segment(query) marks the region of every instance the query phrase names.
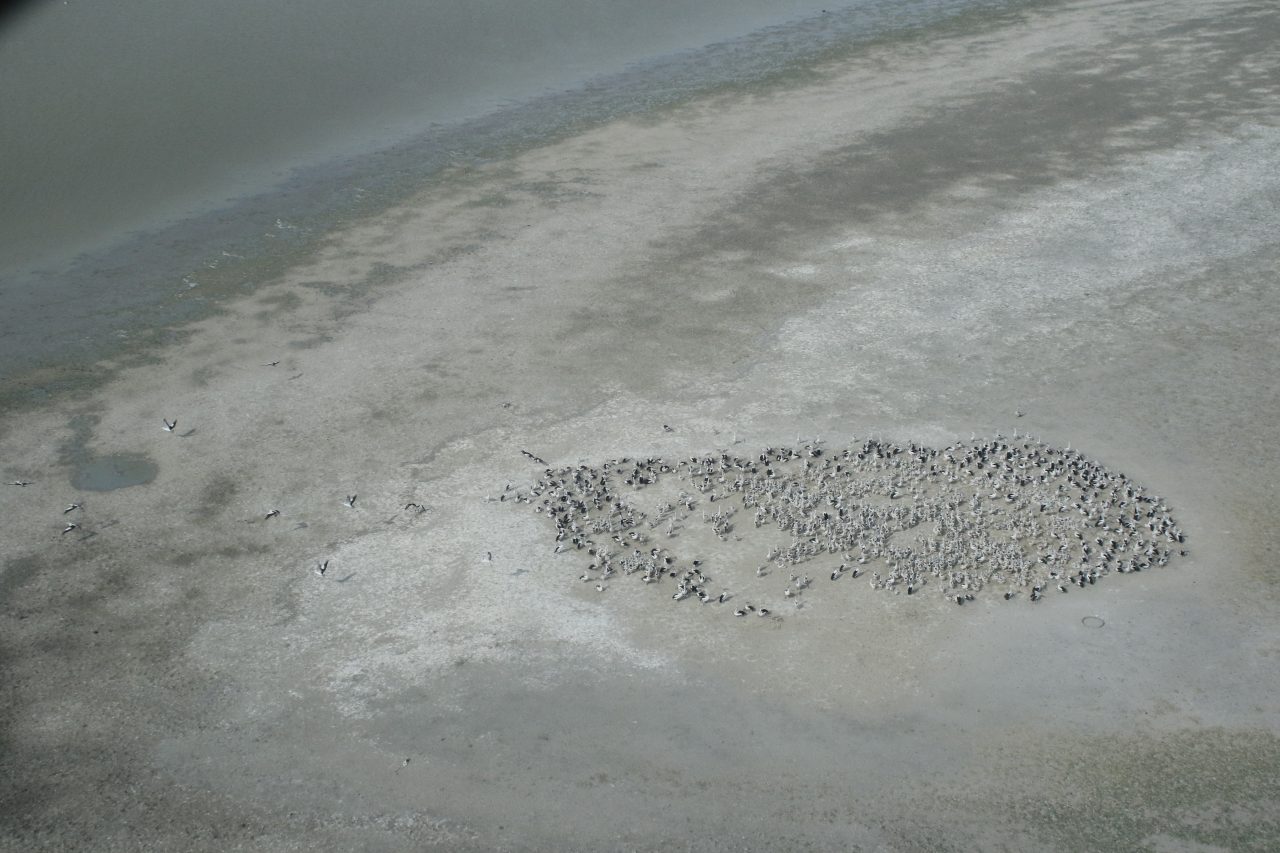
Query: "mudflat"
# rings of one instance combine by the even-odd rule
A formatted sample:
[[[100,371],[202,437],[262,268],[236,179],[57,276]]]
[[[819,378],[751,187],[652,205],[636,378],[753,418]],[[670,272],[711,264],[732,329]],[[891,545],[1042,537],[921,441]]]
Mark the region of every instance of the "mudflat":
[[[305,263],[188,328],[143,363],[117,365],[106,384],[0,420],[0,472],[2,485],[0,846],[14,850],[491,850],[1268,850],[1280,843],[1280,721],[1274,672],[1280,656],[1280,598],[1272,553],[1280,414],[1280,243],[1280,10],[1265,2],[1082,2],[872,44],[776,82],[735,88],[445,176],[425,195],[337,230]],[[733,618],[730,602],[679,601],[632,576],[582,584],[592,561],[522,500],[549,468],[816,445],[838,451],[871,440],[939,449],[1015,435],[1072,450],[1158,495],[1186,535],[1178,559],[1041,598],[909,596],[821,575],[797,597],[733,542],[706,538],[686,557],[776,618]],[[653,528],[654,542],[675,550],[689,541]]]

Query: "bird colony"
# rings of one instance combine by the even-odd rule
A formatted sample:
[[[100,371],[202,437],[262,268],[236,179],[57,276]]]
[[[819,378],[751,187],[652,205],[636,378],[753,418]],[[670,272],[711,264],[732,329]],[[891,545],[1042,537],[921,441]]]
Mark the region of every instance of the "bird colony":
[[[600,593],[626,582],[658,588],[673,602],[728,603],[726,613],[768,615],[769,607],[746,604],[746,599],[803,606],[804,597],[865,583],[878,594],[933,597],[961,606],[981,595],[1028,602],[1093,586],[1111,575],[1153,570],[1184,554],[1184,536],[1161,497],[1072,449],[1056,449],[1034,439],[998,437],[937,448],[872,440],[830,452],[818,441],[766,448],[746,456],[724,451],[681,459],[617,458],[595,466],[546,467],[541,478],[523,487],[508,485],[500,499],[526,506],[546,520],[557,552]]]

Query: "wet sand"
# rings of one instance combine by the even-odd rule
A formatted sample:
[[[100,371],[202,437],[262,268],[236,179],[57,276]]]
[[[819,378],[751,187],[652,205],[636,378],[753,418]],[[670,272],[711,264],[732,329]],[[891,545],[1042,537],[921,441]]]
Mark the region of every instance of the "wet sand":
[[[798,78],[710,97],[449,176],[427,195],[332,235],[319,254],[90,392],[0,421],[0,480],[31,482],[0,491],[4,743],[0,761],[0,843],[6,849],[147,849],[876,850],[1267,850],[1280,840],[1280,730],[1275,687],[1280,602],[1270,546],[1275,510],[1280,249],[1273,238],[1280,197],[1280,12],[1263,3],[1107,3],[1085,0],[996,25],[977,19],[918,40],[874,44]],[[1016,429],[1077,450],[1161,495],[1188,536],[1186,558],[1038,602],[893,596],[854,584],[761,620],[676,605],[633,580],[596,593],[577,553],[554,553],[543,521],[492,496],[543,474],[522,448],[555,466],[789,444],[800,434],[840,446],[870,436],[937,447]]]

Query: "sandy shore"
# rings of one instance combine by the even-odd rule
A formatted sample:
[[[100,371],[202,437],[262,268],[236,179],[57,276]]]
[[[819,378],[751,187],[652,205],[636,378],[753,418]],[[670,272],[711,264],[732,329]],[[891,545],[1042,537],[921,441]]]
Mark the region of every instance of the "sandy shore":
[[[1280,844],[1279,594],[1271,546],[1277,473],[1280,272],[1280,12],[1264,3],[1083,1],[996,25],[973,21],[921,40],[872,45],[787,84],[730,92],[452,175],[424,197],[334,234],[318,255],[88,395],[0,421],[0,465],[2,514],[3,749],[0,753],[0,844],[4,849],[721,850],[1265,850]],[[782,620],[733,620],[619,582],[602,595],[576,581],[583,559],[554,552],[534,513],[486,498],[541,474],[521,448],[556,465],[790,443],[800,434],[838,445],[871,435],[932,445],[1017,429],[1083,452],[1161,494],[1187,533],[1189,555],[1175,564],[1031,604],[983,598],[963,608],[847,585],[791,608],[771,586]],[[81,486],[155,474],[144,484],[105,492]]]

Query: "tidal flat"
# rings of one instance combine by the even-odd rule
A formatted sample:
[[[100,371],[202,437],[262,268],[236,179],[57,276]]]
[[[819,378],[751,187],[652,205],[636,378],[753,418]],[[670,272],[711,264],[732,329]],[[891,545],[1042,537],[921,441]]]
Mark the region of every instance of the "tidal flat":
[[[1274,562],[1280,362],[1280,8],[1238,0],[1111,3],[1079,0],[862,45],[792,76],[714,92],[442,175],[429,191],[336,229],[306,258],[128,362],[102,365],[103,382],[0,418],[0,481],[0,544],[0,848],[124,850],[1273,850],[1280,844],[1280,714],[1274,673],[1280,657],[1280,588]],[[615,459],[692,459],[719,449],[757,460],[766,448],[967,447],[1016,432],[1142,485],[1186,536],[1166,565],[1016,602],[989,591],[970,600],[841,586],[823,573],[798,597],[770,585],[772,618],[732,618],[712,603],[674,602],[629,574],[597,592],[590,557],[557,544],[542,514],[506,499],[555,472]],[[685,557],[752,584],[757,564],[715,520]],[[145,477],[83,469],[94,459],[145,462]]]

